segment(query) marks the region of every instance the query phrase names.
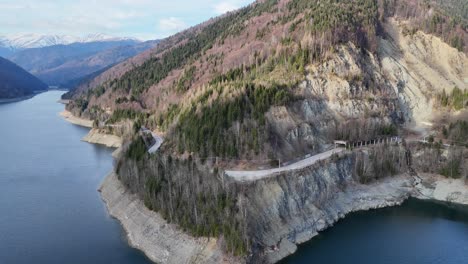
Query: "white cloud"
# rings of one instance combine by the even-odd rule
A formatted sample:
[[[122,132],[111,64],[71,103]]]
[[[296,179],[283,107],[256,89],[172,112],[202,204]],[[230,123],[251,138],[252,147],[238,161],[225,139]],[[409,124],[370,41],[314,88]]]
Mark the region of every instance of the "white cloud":
[[[168,17],[170,18],[165,18],[160,20],[159,23],[159,28],[164,31],[169,32],[177,32],[187,28],[187,24],[182,20],[178,18],[174,17]]]
[[[229,2],[222,2],[218,4],[217,3],[214,7],[214,10],[216,14],[224,14],[224,13],[238,9],[241,6],[237,3]]]
[[[254,1],[252,0],[174,0],[170,1],[154,0],[80,0],[76,1],[64,0],[0,0],[0,25],[6,25],[0,28],[0,35],[20,33],[59,34],[64,34],[81,36],[93,33],[101,33],[118,36],[153,36],[159,38],[165,37],[202,22],[212,17],[242,7]]]

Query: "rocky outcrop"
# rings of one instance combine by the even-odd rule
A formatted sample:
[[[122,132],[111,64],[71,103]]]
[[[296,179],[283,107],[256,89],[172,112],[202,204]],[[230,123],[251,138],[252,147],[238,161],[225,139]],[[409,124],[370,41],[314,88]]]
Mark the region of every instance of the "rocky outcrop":
[[[436,110],[433,108],[435,95],[445,90],[450,93],[455,86],[463,89],[468,87],[468,59],[466,55],[452,47],[436,36],[426,34],[420,31],[413,34],[403,34],[405,24],[391,19],[384,25],[388,36],[380,41],[379,55],[381,59],[382,71],[385,75],[386,79],[398,95],[401,109],[406,116],[406,120],[419,124],[423,122],[430,122],[433,117]]]
[[[280,175],[253,183],[244,199],[255,250],[253,262],[274,263],[295,252],[298,244],[308,241],[321,231],[331,226],[337,221],[352,212],[398,205],[410,197],[464,205],[468,205],[468,187],[462,179],[449,179],[439,175],[423,174],[412,176],[405,174],[393,177],[389,177],[370,184],[360,184],[354,180],[352,172],[354,169],[350,160],[345,158],[337,162],[331,162]]]
[[[430,174],[421,174],[416,180],[415,190],[413,194],[415,198],[427,200],[433,200],[450,203],[464,205],[468,205],[468,185],[466,185],[464,180],[460,179],[451,179],[444,177],[440,175]]]
[[[390,178],[368,185],[363,185],[356,182],[353,177],[353,165],[350,158],[345,158],[335,162],[331,162],[295,171],[253,183],[244,199],[252,237],[257,251],[252,262],[259,262],[274,263],[296,251],[297,245],[309,240],[319,232],[329,227],[349,213],[356,211],[399,205],[411,195],[413,188],[413,179],[404,175]]]
[[[399,124],[419,127],[431,122],[438,112],[436,96],[444,90],[449,93],[456,87],[463,89],[468,88],[468,57],[446,43],[441,38],[418,31],[413,34],[404,34],[404,23],[389,19],[385,26],[385,37],[379,38],[379,49],[375,54],[361,50],[349,42],[340,46],[322,62],[308,65],[305,80],[300,83],[295,91],[301,100],[287,106],[272,107],[266,115],[269,124],[278,135],[281,146],[277,152],[284,159],[290,159],[305,154],[321,152],[325,143],[335,139],[334,131],[342,130],[352,138],[365,139],[370,134],[368,130],[387,124]],[[339,128],[354,119],[361,120],[360,124],[341,129]]]
[[[102,145],[113,148],[119,148],[122,144],[122,138],[118,137],[119,136],[103,133],[101,132],[97,129],[91,129],[89,132],[82,140],[83,141],[90,143]]]
[[[235,262],[224,256],[217,240],[213,238],[210,239],[206,238],[197,239],[187,234],[176,226],[167,222],[157,213],[148,209],[140,199],[129,191],[118,179],[116,173],[111,173],[105,179],[100,188],[101,195],[107,206],[110,215],[114,217],[120,221],[127,234],[128,241],[131,246],[141,250],[153,261],[157,263],[231,263]]]

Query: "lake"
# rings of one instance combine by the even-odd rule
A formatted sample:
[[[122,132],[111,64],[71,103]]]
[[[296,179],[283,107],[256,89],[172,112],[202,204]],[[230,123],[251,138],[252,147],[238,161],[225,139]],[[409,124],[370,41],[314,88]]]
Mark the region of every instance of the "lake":
[[[112,168],[112,150],[79,141],[89,130],[64,121],[58,114],[64,107],[56,102],[63,92],[53,91],[38,95],[29,100],[7,104],[0,104],[0,169],[0,263],[48,263],[139,263],[151,263],[142,253],[128,246],[123,231],[118,222],[109,216],[97,190],[104,177]],[[410,200],[402,206],[352,214],[300,247],[295,254],[286,259],[281,263],[316,263],[331,264],[335,263],[404,264],[468,263],[468,213],[466,209],[456,209],[429,202]]]
[[[309,241],[300,246],[296,253],[282,261],[282,264],[302,263],[333,264],[353,263],[366,264],[461,264],[468,263],[468,207],[457,208],[433,202],[410,199],[401,206],[353,213]]]
[[[118,222],[109,216],[97,190],[105,176],[112,168],[112,149],[81,142],[80,139],[87,133],[88,129],[71,124],[63,120],[58,114],[65,107],[56,102],[64,92],[52,91],[40,94],[29,100],[7,104],[0,104],[0,213],[0,264],[31,263],[151,263],[141,252],[128,246],[123,231]]]

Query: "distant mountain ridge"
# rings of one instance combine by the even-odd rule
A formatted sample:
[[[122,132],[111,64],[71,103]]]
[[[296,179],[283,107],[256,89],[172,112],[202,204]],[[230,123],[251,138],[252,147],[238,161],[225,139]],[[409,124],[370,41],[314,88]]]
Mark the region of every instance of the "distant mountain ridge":
[[[81,56],[75,59],[69,60],[59,66],[44,70],[37,73],[36,76],[45,82],[54,85],[58,85],[65,88],[74,88],[69,86],[70,82],[74,80],[78,80],[96,72],[98,72],[124,60],[153,47],[159,42],[157,41],[146,41],[148,42],[138,43],[134,45],[128,45],[118,46],[95,53],[87,57]]]
[[[134,38],[124,37],[116,37],[99,33],[94,34],[89,34],[85,36],[81,37],[74,36],[70,35],[53,35],[31,34],[18,34],[6,36],[0,36],[0,47],[9,48],[15,50],[21,49],[36,48],[40,48],[49,46],[60,45],[65,45],[75,43],[87,43],[91,42],[112,41],[122,41],[127,40],[140,41]]]
[[[7,54],[5,57],[27,70],[49,85],[57,86],[88,75],[133,56],[156,45],[158,41],[150,41],[142,42],[132,39],[126,38],[107,40],[102,36],[91,36],[87,39],[82,39],[83,41],[65,45],[63,44],[50,46],[39,48],[31,48],[19,50],[13,53]],[[104,39],[100,41],[84,42],[92,39]]]
[[[49,87],[37,78],[9,60],[0,57],[0,99],[10,99],[32,95],[36,92],[45,90]]]

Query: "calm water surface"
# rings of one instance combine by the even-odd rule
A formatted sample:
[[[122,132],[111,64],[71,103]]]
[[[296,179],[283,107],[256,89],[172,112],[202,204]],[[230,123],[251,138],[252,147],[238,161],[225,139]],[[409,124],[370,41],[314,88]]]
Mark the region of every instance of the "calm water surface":
[[[342,264],[346,263],[355,264],[468,264],[468,211],[467,207],[459,208],[453,208],[439,204],[411,199],[401,206],[370,211],[353,213],[339,222],[332,228],[326,230],[310,241],[300,246],[297,252],[282,262],[290,264],[295,263]]]
[[[97,191],[96,191],[104,177],[112,168],[111,150],[79,141],[89,130],[65,122],[57,115],[64,107],[56,102],[62,92],[47,92],[23,102],[0,105],[0,264],[35,263],[150,263],[139,251],[128,247],[119,223],[109,217]],[[466,209],[452,209],[432,203],[411,200],[400,207],[353,214],[299,248],[298,252],[284,261],[284,263],[323,263],[406,264],[468,263],[468,214]]]
[[[143,254],[127,245],[122,229],[117,221],[109,217],[97,190],[104,177],[112,168],[111,149],[82,142],[79,140],[87,133],[88,129],[67,123],[57,115],[63,109],[63,105],[56,103],[63,92],[54,91],[41,94],[29,100],[8,104],[0,104],[0,264],[35,263],[150,263]]]

